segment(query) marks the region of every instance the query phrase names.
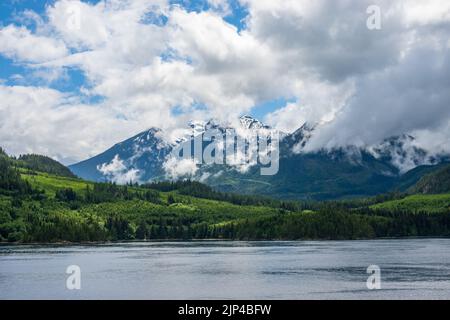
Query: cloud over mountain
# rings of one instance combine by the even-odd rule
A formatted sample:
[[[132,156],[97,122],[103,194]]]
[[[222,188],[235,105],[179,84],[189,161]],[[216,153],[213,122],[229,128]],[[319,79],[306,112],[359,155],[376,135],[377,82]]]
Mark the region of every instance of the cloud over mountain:
[[[105,149],[109,145],[151,127],[161,127],[166,133],[182,127],[190,120],[215,118],[233,122],[259,104],[282,97],[290,100],[279,110],[271,110],[264,121],[285,131],[293,131],[305,122],[322,124],[307,146],[312,149],[349,145],[372,145],[387,137],[408,133],[417,136],[416,143],[437,153],[450,146],[450,97],[448,93],[450,72],[450,3],[445,1],[329,0],[282,0],[198,1],[201,9],[193,9],[182,2],[159,0],[102,0],[93,2],[58,0],[48,4],[42,12],[33,12],[32,8],[19,14],[15,23],[3,23],[0,29],[0,55],[21,69],[5,75],[0,88],[0,138],[9,152],[18,153],[31,151],[45,153],[66,161],[80,160]],[[379,5],[382,15],[381,30],[369,30],[366,26],[368,5]],[[228,17],[243,15],[244,20],[232,23]],[[66,83],[69,88],[61,89],[59,83]]]

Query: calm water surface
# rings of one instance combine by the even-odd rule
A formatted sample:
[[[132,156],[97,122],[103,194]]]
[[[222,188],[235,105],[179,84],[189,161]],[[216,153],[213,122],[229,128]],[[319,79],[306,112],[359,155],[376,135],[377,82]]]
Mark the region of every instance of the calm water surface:
[[[18,246],[6,245],[0,246],[0,299],[450,299],[450,239],[407,239],[401,240],[295,242],[224,242],[218,241],[184,242],[120,243],[102,245],[72,246],[44,246],[40,245]],[[66,268],[70,265],[78,265],[81,269],[81,290],[66,290]],[[368,290],[366,284],[367,276],[366,270],[369,265],[377,265],[381,268],[382,290]]]

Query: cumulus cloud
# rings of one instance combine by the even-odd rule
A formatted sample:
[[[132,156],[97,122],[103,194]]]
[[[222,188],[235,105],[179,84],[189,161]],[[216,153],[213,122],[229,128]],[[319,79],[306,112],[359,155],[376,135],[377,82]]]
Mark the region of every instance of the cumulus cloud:
[[[13,25],[10,25],[0,29],[0,53],[9,58],[25,62],[36,63],[45,62],[62,58],[68,54],[68,51],[63,41],[47,37],[32,34],[29,30],[24,27],[17,27]]]
[[[133,131],[133,124],[116,118],[110,114],[110,110],[97,106],[93,106],[81,103],[78,98],[51,89],[40,87],[8,86],[0,85],[0,130],[1,144],[11,154],[38,153],[47,155],[66,163],[70,163],[88,155],[92,156],[110,147],[111,139],[119,142],[123,134],[117,129]]]
[[[44,79],[47,83],[27,87],[7,86],[3,80],[0,90],[1,99],[0,138],[9,152],[18,153],[30,151],[44,153],[63,159],[81,160],[106,147],[153,126],[165,129],[169,136],[193,118],[200,120],[211,118],[232,122],[258,104],[283,97],[291,102],[266,116],[266,122],[285,131],[293,131],[306,122],[321,124],[309,144],[310,150],[354,144],[361,146],[374,144],[389,136],[407,133],[417,135],[416,142],[436,152],[449,147],[441,147],[431,139],[448,142],[449,130],[449,98],[450,2],[443,0],[420,1],[356,0],[317,1],[301,0],[239,0],[246,9],[245,27],[240,30],[222,18],[233,10],[227,0],[208,0],[211,10],[191,11],[165,0],[102,0],[95,3],[76,0],[58,0],[48,5],[41,16],[28,10],[23,16],[36,22],[37,28],[14,24],[0,26],[0,54],[27,68],[28,74],[21,74],[23,78],[36,77]],[[82,86],[70,94],[47,88],[65,75],[68,69],[78,71],[84,78]],[[379,5],[382,13],[382,30],[369,30],[366,26],[368,5]],[[101,97],[95,103],[87,102],[93,97]],[[37,119],[46,118],[45,125]]]
[[[361,79],[357,86],[358,95],[351,98],[348,103],[334,121],[323,127],[319,134],[312,141],[311,148],[323,146],[330,147],[346,145],[373,144],[382,140],[383,138],[417,130],[433,130],[440,127],[450,119],[450,93],[448,89],[450,85],[450,51],[446,49],[434,49],[427,48],[416,48],[406,56],[403,62],[396,66],[370,75]]]
[[[405,41],[403,34],[399,32],[402,28],[398,12],[394,11],[383,19],[383,28],[375,33],[366,27],[367,14],[366,10],[369,5],[377,4],[387,11],[391,6],[388,1],[345,1],[341,0],[335,1],[322,0],[314,1],[299,1],[295,0],[279,1],[270,1],[248,0],[251,12],[251,17],[248,22],[249,29],[257,38],[269,43],[275,50],[284,52],[286,72],[299,73],[304,72],[315,73],[324,80],[341,81],[351,76],[360,74],[392,64],[397,60],[401,49]]]
[[[130,182],[134,183],[136,182],[140,182],[139,177],[140,179],[140,171],[137,169],[130,169],[125,165],[123,160],[120,159],[119,155],[116,155],[110,163],[104,163],[96,168],[110,181],[114,182],[118,184],[125,184]]]
[[[325,123],[332,121],[335,117],[344,107],[349,99],[355,92],[355,81],[349,80],[338,84],[327,82],[318,81],[317,78],[311,78],[306,81],[296,81],[295,92],[298,92],[298,100],[294,102],[289,102],[283,107],[265,116],[265,122],[274,127],[286,132],[293,132],[306,122],[310,123],[311,125]]]
[[[163,167],[165,171],[168,178],[173,180],[177,180],[181,178],[189,178],[194,176],[198,170],[198,166],[193,159],[179,159],[175,157],[171,157],[164,163]]]
[[[416,143],[431,152],[429,137],[440,137],[438,144],[449,152],[448,137],[450,133],[445,126],[450,118],[450,97],[448,93],[450,68],[449,61],[450,48],[448,38],[450,34],[449,3],[438,0],[423,2],[405,0],[393,3],[386,1],[285,1],[282,6],[278,1],[248,1],[252,14],[249,25],[256,37],[269,41],[276,50],[286,51],[287,64],[292,63],[292,69],[307,81],[298,80],[296,95],[298,101],[268,115],[267,121],[291,130],[295,128],[297,121],[321,124],[305,150],[341,147],[350,145],[365,146],[376,144],[387,137],[409,133],[417,136]],[[370,3],[379,5],[382,12],[382,30],[372,31],[365,27],[367,15],[363,14]],[[294,60],[298,62],[298,67],[294,66]]]

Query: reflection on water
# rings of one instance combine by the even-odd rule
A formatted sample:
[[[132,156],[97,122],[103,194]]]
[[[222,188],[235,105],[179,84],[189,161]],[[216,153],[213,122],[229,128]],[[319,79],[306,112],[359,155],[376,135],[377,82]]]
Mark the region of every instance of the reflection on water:
[[[42,246],[36,245],[18,246],[6,245],[0,246],[0,299],[230,299],[450,299],[450,239],[406,239],[401,240],[294,242],[224,242],[220,241],[127,243],[79,246]],[[66,268],[70,265],[81,266],[81,290],[66,290]],[[382,289],[373,291],[366,289],[367,271],[369,265],[378,265],[381,269]]]

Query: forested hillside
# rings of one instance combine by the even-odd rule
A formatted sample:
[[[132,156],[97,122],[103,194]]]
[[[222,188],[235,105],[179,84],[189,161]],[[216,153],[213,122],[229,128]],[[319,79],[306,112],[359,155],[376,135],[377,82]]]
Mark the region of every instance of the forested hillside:
[[[26,181],[22,180],[19,172],[12,167],[12,162],[3,151],[0,147],[0,190],[3,194],[12,195],[16,196],[29,194],[31,191],[31,187]]]
[[[415,193],[430,194],[450,193],[450,164],[444,167],[423,177],[414,187],[411,191]]]
[[[75,178],[76,176],[66,167],[60,163],[50,158],[45,156],[32,154],[22,155],[15,161],[18,166],[32,170],[49,173],[60,176],[66,177],[70,177]]]
[[[74,178],[55,175],[17,166],[17,162],[1,153],[0,158],[0,241],[20,242],[97,241],[167,239],[259,239],[279,239],[288,240],[303,239],[359,239],[383,237],[416,236],[450,236],[450,195],[430,196],[421,196],[420,200],[403,194],[387,194],[373,198],[328,202],[283,201],[262,197],[231,194],[218,192],[200,183],[188,181],[164,182],[139,186],[135,185],[119,186],[109,183],[93,183]]]

